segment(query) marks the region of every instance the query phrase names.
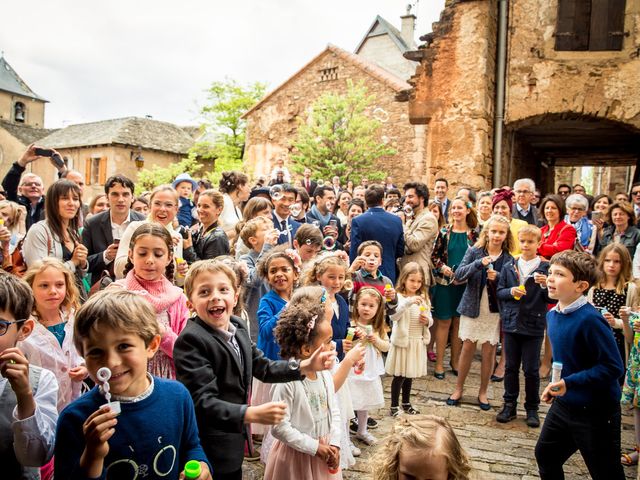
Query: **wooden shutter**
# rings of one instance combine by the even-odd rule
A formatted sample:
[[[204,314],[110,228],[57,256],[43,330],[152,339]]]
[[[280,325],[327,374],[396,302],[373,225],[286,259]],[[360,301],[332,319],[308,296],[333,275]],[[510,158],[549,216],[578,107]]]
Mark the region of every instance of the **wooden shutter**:
[[[585,51],[589,49],[589,37],[591,6],[591,0],[558,0],[558,15],[555,35],[556,39],[555,50],[560,51]]]
[[[623,45],[625,9],[626,0],[592,0],[591,19],[589,43],[589,51],[621,50]]]
[[[107,164],[107,157],[101,157],[99,163],[99,174],[98,176],[100,185],[104,185],[106,182],[107,176],[106,178]]]
[[[92,160],[90,157],[85,159],[85,185],[90,185],[92,184],[91,179],[91,172]]]

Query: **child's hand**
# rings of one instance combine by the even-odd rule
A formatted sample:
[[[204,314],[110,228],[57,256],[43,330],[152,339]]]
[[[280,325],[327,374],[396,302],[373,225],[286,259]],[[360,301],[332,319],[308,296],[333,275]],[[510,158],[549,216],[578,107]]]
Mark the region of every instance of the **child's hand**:
[[[283,420],[286,413],[286,404],[283,402],[268,402],[264,404],[256,406],[249,406],[245,413],[245,423],[257,423],[267,425],[277,425]]]
[[[351,350],[353,346],[353,340],[343,339],[342,342],[343,351],[345,354]]]
[[[363,328],[358,326],[359,327],[355,327],[355,337],[358,339],[362,339],[366,337],[366,333],[364,329]]]
[[[352,273],[362,268],[366,265],[366,260],[363,256],[359,256],[354,259],[354,260],[349,269],[350,272]]]
[[[349,256],[346,250],[338,250],[335,255],[346,263],[349,264]]]
[[[411,297],[410,304],[419,305],[424,304],[424,300],[422,297],[418,296]]]
[[[275,246],[280,235],[280,234],[279,230],[278,230],[274,228],[274,229],[268,231],[265,235],[264,239],[265,243]]]
[[[368,334],[367,334],[365,338],[369,343],[373,343],[375,340],[375,336],[373,332]]]
[[[493,269],[488,269],[487,272],[487,279],[491,281],[495,281],[497,277],[497,271]]]
[[[633,324],[632,328],[634,332],[640,332],[640,321],[634,321]]]
[[[333,469],[337,469],[339,468],[340,460],[340,449],[336,446],[330,445],[331,453],[330,457],[327,462],[329,468]]]
[[[300,363],[300,371],[302,375],[307,375],[308,373],[331,369],[335,362],[336,352],[332,350],[324,351],[322,346],[319,346],[311,356]]]
[[[108,440],[112,437],[115,432],[115,426],[117,423],[116,414],[107,407],[103,406],[88,417],[83,426],[83,432],[85,439],[86,446],[81,459],[81,464],[87,473],[88,476],[92,476],[88,472],[97,462],[101,462],[107,455],[109,451]]]
[[[630,317],[631,309],[631,308],[627,306],[623,306],[619,308],[619,312],[618,312],[620,317],[623,322],[627,323]]]
[[[481,259],[482,266],[486,267],[493,262],[492,257],[490,256],[486,256]]]
[[[87,376],[88,375],[88,371],[86,367],[84,366],[78,366],[69,370],[68,374],[72,381],[78,382],[82,382]]]
[[[365,348],[362,343],[358,343],[351,349],[346,353],[344,357],[344,361],[348,363],[352,366],[361,361],[364,357],[365,352]],[[343,351],[344,349],[344,340],[343,342]]]
[[[561,396],[565,395],[567,390],[564,378],[558,382],[549,383],[542,393],[541,400],[548,404],[552,403],[555,397]]]
[[[200,462],[199,461],[201,470],[199,475],[198,480],[212,480],[212,478],[208,465],[204,462]],[[179,480],[183,480],[185,479],[185,475],[184,471],[182,471],[179,476]]]
[[[615,318],[609,311],[601,313],[607,322],[611,327],[615,327]]]
[[[326,444],[320,443],[319,443],[317,451],[315,455],[317,457],[321,458],[324,462],[328,463],[332,455],[332,453],[331,446]]]
[[[386,300],[388,301],[392,301],[394,300],[396,296],[396,292],[394,288],[392,287],[390,288],[385,288],[384,291],[384,295]]]
[[[189,267],[188,263],[186,261],[182,261],[178,263],[177,264],[176,268],[177,274],[178,276],[185,277]]]
[[[7,227],[1,224],[0,229],[0,241],[9,241],[11,238],[11,233]]]
[[[544,288],[546,288],[547,282],[547,276],[543,274],[538,273],[534,273],[534,282]]]
[[[522,296],[526,295],[526,290],[521,290],[520,288],[516,287],[512,287],[510,291],[511,295],[512,296],[516,299],[520,299]]]
[[[427,312],[426,308],[425,310],[421,311],[419,316],[419,320],[420,324],[424,325],[428,325],[429,321],[429,317],[427,313]]]
[[[20,350],[16,347],[12,347],[4,350],[0,356],[0,372],[9,382],[16,396],[19,397],[31,394],[31,389],[29,381],[29,362]]]

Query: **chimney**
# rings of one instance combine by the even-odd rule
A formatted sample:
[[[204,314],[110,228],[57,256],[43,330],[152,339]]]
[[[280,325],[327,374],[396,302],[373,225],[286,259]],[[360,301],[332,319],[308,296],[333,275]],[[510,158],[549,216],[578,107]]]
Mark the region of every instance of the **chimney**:
[[[415,32],[415,22],[417,17],[411,13],[411,5],[407,5],[407,11],[405,15],[401,17],[401,35],[404,40],[410,48],[415,48],[415,42],[414,38]]]

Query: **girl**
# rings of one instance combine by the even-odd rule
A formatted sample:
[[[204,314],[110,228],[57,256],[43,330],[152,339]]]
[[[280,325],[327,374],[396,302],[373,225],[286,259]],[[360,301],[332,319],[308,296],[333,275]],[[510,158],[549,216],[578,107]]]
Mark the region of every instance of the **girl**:
[[[275,441],[266,465],[264,479],[341,479],[340,462],[340,440],[342,425],[332,376],[328,371],[310,373],[304,380],[276,385],[273,390],[273,401],[286,403],[287,409],[283,421],[273,427],[272,431]],[[283,357],[306,360],[317,350],[330,351],[332,339],[331,319],[333,315],[333,308],[327,300],[327,292],[319,287],[304,287],[295,293],[290,303],[281,314],[275,333]]]
[[[427,375],[427,362],[426,347],[430,341],[429,327],[434,323],[430,313],[431,307],[427,294],[425,273],[422,267],[416,262],[410,262],[403,267],[398,280],[396,289],[403,299],[403,303],[390,318],[394,323],[391,336],[391,344],[386,361],[385,369],[387,374],[393,375],[391,387],[391,415],[395,417],[400,413],[399,402],[400,390],[402,390],[402,410],[406,413],[413,415],[420,413],[411,406],[410,397],[413,378],[419,378]]]
[[[193,228],[193,237],[189,236],[184,243],[184,258],[190,263],[200,260],[212,259],[222,255],[228,255],[230,251],[229,241],[224,231],[218,224],[218,219],[224,206],[224,200],[223,195],[213,189],[203,191],[199,196],[197,204],[197,211],[199,222],[197,226]]]
[[[491,408],[487,396],[488,383],[494,364],[495,350],[500,334],[500,319],[497,298],[497,287],[502,266],[513,258],[509,253],[513,247],[513,239],[510,230],[508,217],[493,215],[485,224],[477,243],[467,251],[455,275],[456,281],[468,283],[458,308],[461,315],[460,321],[459,338],[464,342],[459,363],[459,373],[455,390],[447,400],[447,405],[457,406],[462,396],[465,382],[478,342],[482,347],[481,380],[477,400],[481,409],[486,411]]]
[[[623,407],[633,408],[634,419],[635,423],[635,436],[636,444],[633,451],[622,455],[621,459],[621,463],[626,466],[632,466],[638,464],[640,448],[640,374],[640,352],[639,348],[640,328],[640,318],[638,314],[638,304],[632,304],[634,310],[633,317],[630,317],[631,312],[631,308],[623,306],[619,310],[626,342],[631,345],[627,367],[622,392],[622,397],[621,402]]]
[[[443,418],[432,415],[424,415],[410,418],[402,417],[393,427],[392,432],[386,439],[375,458],[373,473],[374,480],[399,480],[407,478],[432,478],[452,480],[468,480],[471,469],[469,460],[464,450],[459,442],[451,425]],[[426,471],[429,475],[425,476]]]
[[[601,309],[602,314],[611,327],[623,362],[626,366],[627,357],[623,327],[623,323],[620,317],[620,307],[625,306],[633,306],[640,303],[640,294],[636,284],[632,281],[631,262],[627,249],[621,243],[611,243],[602,250],[598,257],[598,270],[600,277],[588,293],[588,300],[595,306]]]
[[[441,381],[445,378],[444,365],[443,367],[445,351],[451,328],[451,355],[450,364],[453,374],[457,376],[458,360],[461,348],[461,344],[458,338],[459,316],[457,309],[465,289],[464,285],[457,284],[453,281],[455,271],[462,260],[468,247],[477,241],[477,229],[478,224],[475,211],[464,198],[457,197],[450,202],[449,211],[450,223],[439,231],[432,254],[432,262],[434,266],[435,285],[432,294],[434,309],[433,315],[436,325],[436,362],[434,370],[434,376]]]
[[[36,325],[31,335],[18,344],[32,364],[51,370],[57,376],[58,386],[58,412],[81,395],[82,383],[88,374],[82,358],[76,350],[73,340],[74,318],[76,310],[79,306],[79,295],[73,275],[60,260],[53,258],[46,258],[32,264],[24,278],[32,288],[35,302],[33,313]]]
[[[22,206],[14,202],[6,200],[2,200],[0,203],[0,217],[4,222],[4,226],[11,232],[11,239],[7,244],[9,248],[8,253],[12,254],[15,249],[18,242],[24,238],[26,231],[25,223],[26,219],[26,209]]]
[[[161,342],[159,350],[148,363],[148,370],[152,375],[175,380],[175,369],[173,361],[173,347],[178,336],[186,324],[189,314],[186,299],[181,289],[172,284],[174,271],[173,254],[174,247],[171,235],[164,226],[154,223],[143,223],[134,231],[129,247],[129,258],[124,270],[125,278],[115,282],[109,288],[121,288],[142,293],[155,309],[161,332]]]
[[[445,224],[445,220],[442,214],[441,206],[433,200],[430,200],[427,206],[428,210],[433,214],[437,221],[438,225],[438,229],[441,229]]]
[[[356,438],[368,445],[374,445],[378,440],[367,431],[368,414],[369,410],[380,408],[384,406],[383,390],[380,376],[385,373],[382,352],[389,351],[389,343],[384,316],[384,299],[378,290],[372,287],[362,287],[355,296],[353,317],[350,326],[355,329],[355,337],[365,345],[364,370],[359,372],[352,370],[349,375],[349,387],[352,397],[353,407],[357,416],[357,429]]]

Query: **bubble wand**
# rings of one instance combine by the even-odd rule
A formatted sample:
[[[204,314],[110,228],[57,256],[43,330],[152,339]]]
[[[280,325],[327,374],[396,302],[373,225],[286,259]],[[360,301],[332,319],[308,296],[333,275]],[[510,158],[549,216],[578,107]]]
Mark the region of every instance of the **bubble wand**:
[[[121,414],[121,409],[120,402],[118,401],[111,402],[110,386],[108,382],[112,375],[112,373],[110,369],[106,367],[103,367],[98,370],[96,374],[97,380],[101,382],[100,389],[102,393],[105,397],[107,403],[105,405],[109,406],[111,411],[117,414]]]

